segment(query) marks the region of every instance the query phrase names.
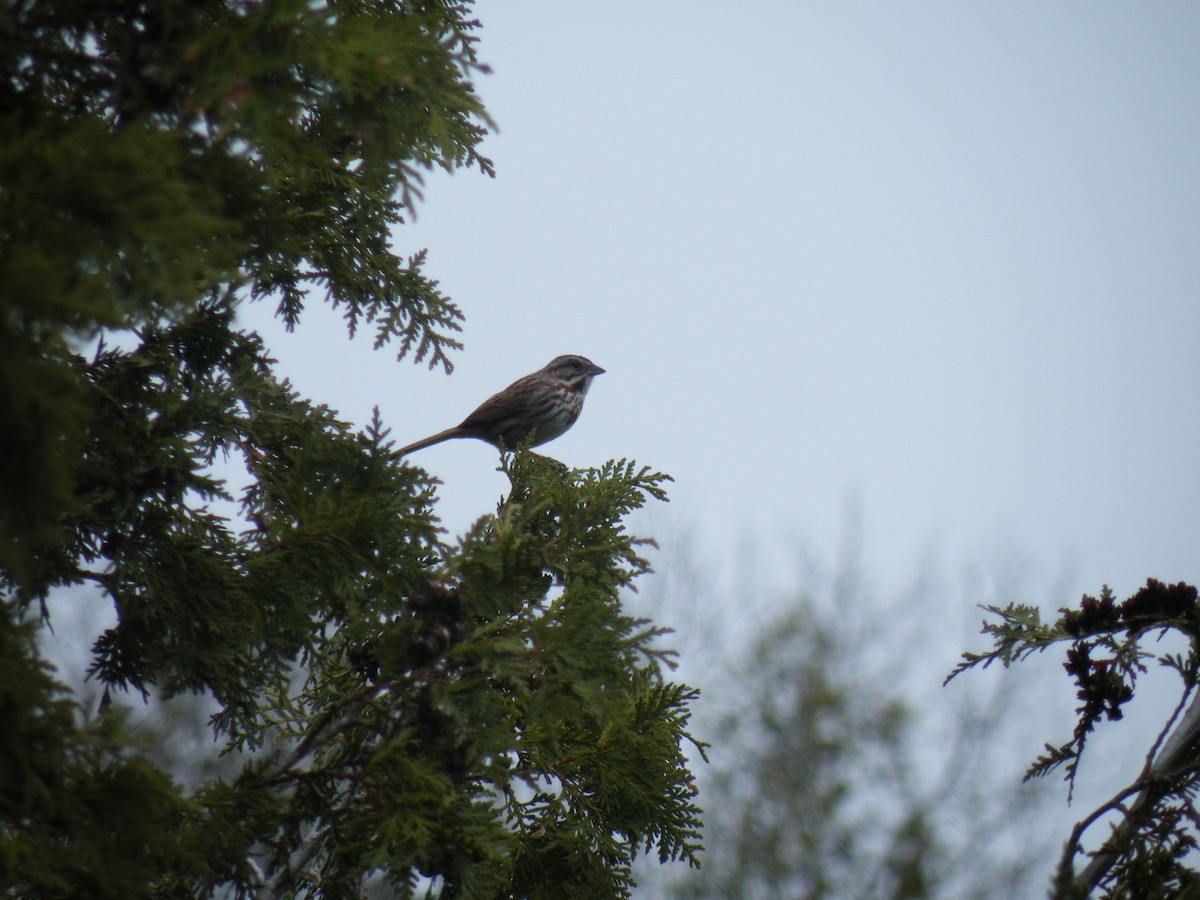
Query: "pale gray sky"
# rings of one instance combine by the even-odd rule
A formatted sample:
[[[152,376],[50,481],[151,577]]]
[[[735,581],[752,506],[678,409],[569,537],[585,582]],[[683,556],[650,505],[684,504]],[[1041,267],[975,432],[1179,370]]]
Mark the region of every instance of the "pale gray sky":
[[[396,232],[401,251],[430,248],[429,270],[466,311],[465,350],[451,379],[344,342],[317,311],[298,337],[271,342],[302,390],[361,422],[376,403],[402,443],[455,423],[485,397],[561,352],[583,353],[605,367],[574,430],[544,450],[575,466],[627,455],[675,475],[673,512],[711,535],[785,528],[827,547],[835,542],[847,492],[862,498],[869,550],[880,574],[906,567],[928,545],[965,557],[1009,538],[1074,568],[1079,592],[1106,582],[1125,594],[1147,577],[1196,579],[1200,491],[1195,462],[1200,419],[1200,6],[1190,3],[644,3],[571,4],[483,1],[480,54],[495,72],[479,79],[479,91],[501,129],[484,147],[498,165],[495,182],[473,173],[431,177],[418,222]],[[451,532],[459,532],[505,490],[491,447],[463,440],[420,452],[419,463],[445,480],[441,512]],[[330,362],[311,366],[314,345]]]

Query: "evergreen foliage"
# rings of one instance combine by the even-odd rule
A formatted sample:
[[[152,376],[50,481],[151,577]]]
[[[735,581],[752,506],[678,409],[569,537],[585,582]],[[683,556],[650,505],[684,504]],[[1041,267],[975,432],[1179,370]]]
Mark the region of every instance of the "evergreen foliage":
[[[292,326],[311,292],[342,309],[350,332],[369,324],[380,346],[449,371],[461,312],[423,272],[424,251],[403,260],[390,249],[391,233],[419,196],[423,168],[492,167],[477,149],[488,121],[469,80],[479,70],[468,7],[458,3],[195,0],[18,0],[0,12],[0,620],[0,884],[15,896],[360,895],[366,877],[389,882],[402,897],[431,886],[445,896],[627,896],[637,853],[697,864],[698,807],[682,750],[694,690],[668,681],[657,628],[623,614],[620,595],[648,567],[622,519],[648,499],[663,499],[664,476],[624,461],[578,472],[520,448],[501,457],[512,491],[456,544],[443,541],[433,514],[436,481],[395,456],[381,420],[358,429],[281,380],[261,339],[237,324],[243,305],[266,300]],[[116,699],[207,695],[218,705],[210,724],[231,773],[188,787],[156,765]],[[117,619],[93,643],[90,673],[105,688],[103,710],[86,709],[42,660],[38,645],[71,586],[88,585],[113,603]]]
[[[1072,789],[1078,776],[1088,737],[1103,722],[1121,720],[1149,660],[1178,675],[1182,683],[1181,698],[1151,745],[1140,773],[1128,786],[1076,824],[1065,846],[1054,883],[1054,896],[1062,898],[1102,897],[1159,897],[1188,895],[1200,881],[1195,864],[1200,818],[1194,802],[1200,783],[1200,642],[1200,606],[1196,587],[1183,583],[1168,585],[1150,578],[1145,586],[1120,603],[1106,585],[1098,597],[1084,595],[1078,608],[1062,608],[1055,623],[1043,623],[1036,607],[1018,604],[984,607],[1000,621],[984,623],[983,632],[993,637],[995,648],[984,653],[967,653],[947,680],[969,669],[999,661],[1006,666],[1066,643],[1064,669],[1075,683],[1080,704],[1071,738],[1061,745],[1046,743],[1046,752],[1031,764],[1025,778],[1042,777],[1060,768]],[[1109,833],[1091,851],[1084,848],[1084,839],[1093,825],[1109,823]],[[1187,652],[1149,652],[1144,645],[1183,638]]]
[[[402,261],[389,248],[389,231],[419,188],[421,167],[492,166],[477,150],[487,120],[467,76],[478,68],[465,7],[458,4],[215,0],[131,0],[81,4],[55,0],[17,0],[0,15],[0,295],[4,303],[0,332],[1,490],[10,501],[0,522],[0,563],[26,592],[45,587],[38,559],[61,548],[59,518],[77,505],[71,486],[92,415],[71,351],[99,328],[136,330],[192,309],[200,302],[229,307],[245,296],[277,302],[284,320],[294,325],[312,288],[343,310],[350,328],[372,322],[379,342],[398,339],[398,350],[446,367],[461,313],[422,272],[423,253]]]

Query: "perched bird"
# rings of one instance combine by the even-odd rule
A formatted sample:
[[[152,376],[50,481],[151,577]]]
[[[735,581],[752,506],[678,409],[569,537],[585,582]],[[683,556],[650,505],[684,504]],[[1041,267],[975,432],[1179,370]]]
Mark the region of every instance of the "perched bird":
[[[540,370],[518,380],[487,400],[458,425],[397,450],[398,457],[453,438],[477,438],[496,445],[502,440],[506,448],[514,448],[534,432],[533,447],[553,440],[567,431],[577,419],[594,376],[604,373],[603,369],[582,356],[564,355],[556,358]]]

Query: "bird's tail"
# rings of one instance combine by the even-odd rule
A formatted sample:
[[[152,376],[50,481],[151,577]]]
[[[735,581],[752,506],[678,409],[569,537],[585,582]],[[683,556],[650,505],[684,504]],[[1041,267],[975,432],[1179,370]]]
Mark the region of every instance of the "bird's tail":
[[[403,447],[395,452],[396,457],[402,457],[421,449],[452,439],[466,436],[458,425]]]

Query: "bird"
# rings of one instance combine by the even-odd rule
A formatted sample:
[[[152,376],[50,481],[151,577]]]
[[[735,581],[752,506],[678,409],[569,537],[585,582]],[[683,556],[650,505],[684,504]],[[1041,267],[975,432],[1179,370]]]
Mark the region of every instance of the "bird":
[[[447,440],[459,438],[475,438],[513,449],[533,433],[532,447],[544,444],[564,434],[579,417],[585,397],[595,376],[607,371],[586,358],[578,355],[563,355],[555,358],[540,370],[519,379],[483,403],[458,425],[401,448],[395,455],[402,456]]]

